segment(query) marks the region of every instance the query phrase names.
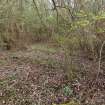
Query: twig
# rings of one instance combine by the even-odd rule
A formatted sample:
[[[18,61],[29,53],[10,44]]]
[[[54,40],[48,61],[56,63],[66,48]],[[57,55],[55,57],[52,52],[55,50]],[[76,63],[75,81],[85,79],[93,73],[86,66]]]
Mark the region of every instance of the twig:
[[[52,0],[52,1],[54,8],[53,10],[56,10],[57,18],[57,26],[58,24],[58,18],[59,14],[57,9],[56,4],[54,0]]]
[[[98,67],[98,71],[97,75],[96,80],[97,81],[99,74],[101,70],[101,64],[102,54],[103,48],[105,44],[105,41],[104,41],[101,46],[101,47],[99,55],[99,62]]]
[[[35,0],[33,0],[33,3],[38,15],[40,19],[40,21],[45,28],[46,26],[43,21],[42,19],[42,15],[41,17],[37,4]]]

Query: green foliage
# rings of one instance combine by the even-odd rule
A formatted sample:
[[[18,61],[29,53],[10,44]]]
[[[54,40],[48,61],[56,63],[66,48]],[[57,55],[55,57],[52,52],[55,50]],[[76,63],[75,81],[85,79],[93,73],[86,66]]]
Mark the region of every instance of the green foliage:
[[[87,15],[85,11],[81,10],[80,11],[76,13],[76,16],[79,18],[83,18],[87,17]]]
[[[46,20],[49,24],[53,24],[56,23],[56,18],[53,16],[48,16],[46,19]]]
[[[12,0],[7,3],[6,3],[4,7],[2,6],[5,0],[4,1],[1,1],[0,8],[1,8],[0,13],[1,13],[0,18],[0,25],[1,23],[0,31],[3,35],[6,34],[5,37],[8,37],[5,39],[9,42],[12,40],[11,46],[15,44],[15,46],[18,41],[23,41],[21,37],[20,36],[23,36],[22,31],[26,36],[23,37],[26,38],[30,41],[28,42],[35,41],[44,41],[48,40],[53,37],[54,34],[57,34],[55,35],[62,38],[57,38],[61,41],[58,42],[64,44],[66,41],[69,42],[68,40],[68,36],[69,36],[75,33],[77,30],[81,32],[81,30],[88,29],[91,25],[92,29],[95,25],[94,23],[97,21],[102,20],[105,18],[105,14],[104,10],[97,10],[98,5],[96,1],[95,2],[87,1],[82,1],[79,3],[78,1],[78,6],[74,9],[70,7],[69,6],[65,0],[65,7],[60,8],[56,11],[52,9],[53,5],[48,2],[47,0],[43,1],[39,0],[39,1],[36,0],[34,4],[32,0],[19,2],[15,1]],[[104,30],[100,28],[99,28],[95,31],[98,32],[104,32]],[[93,6],[95,6],[96,12],[97,14],[94,13],[94,11],[89,11],[93,9]],[[2,42],[4,42],[3,38],[1,38]],[[19,36],[18,38],[19,39],[13,37],[16,37]],[[85,7],[83,6],[84,4],[85,6]],[[66,37],[67,34],[67,38]]]
[[[79,20],[73,23],[71,29],[71,31],[76,30],[82,28],[86,28],[84,27],[89,26],[90,23],[89,20],[86,20],[82,19],[84,20]]]
[[[69,96],[72,95],[73,91],[69,86],[65,86],[63,89],[64,93],[65,96]]]
[[[105,12],[101,12],[100,14],[95,17],[95,20],[100,20],[105,19]]]
[[[105,32],[105,29],[99,28],[98,27],[96,31],[97,33],[101,33]]]

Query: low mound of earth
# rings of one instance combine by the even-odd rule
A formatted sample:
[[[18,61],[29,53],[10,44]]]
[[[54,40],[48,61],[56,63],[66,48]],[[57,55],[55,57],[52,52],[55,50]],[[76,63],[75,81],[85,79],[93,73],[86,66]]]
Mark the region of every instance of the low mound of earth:
[[[98,63],[90,60],[86,58],[81,54],[83,56],[74,56],[74,62],[77,66],[78,63],[78,76],[72,81],[69,80],[65,71],[64,70],[64,54],[62,50],[49,47],[49,46],[36,45],[31,47],[25,51],[20,51],[12,52],[14,51],[5,52],[7,51],[1,52],[0,53],[0,104],[3,105],[47,105],[58,104],[67,103],[71,101],[72,100],[82,103],[84,105],[100,105],[98,104],[104,105],[105,103],[105,75],[104,71],[100,73],[99,77],[97,81],[95,81],[96,77],[96,71],[98,67]]]

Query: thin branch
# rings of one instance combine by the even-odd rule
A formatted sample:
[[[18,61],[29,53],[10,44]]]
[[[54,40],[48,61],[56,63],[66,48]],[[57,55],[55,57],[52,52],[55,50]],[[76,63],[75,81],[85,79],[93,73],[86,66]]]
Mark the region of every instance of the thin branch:
[[[40,19],[42,25],[45,26],[45,24],[44,24],[41,16],[39,12],[39,10],[35,1],[36,0],[33,0],[33,5],[34,3],[35,8]]]
[[[105,41],[104,41],[101,46],[99,58],[98,71],[96,79],[96,82],[99,76],[99,74],[101,70],[101,64],[102,54],[103,48],[105,44]]]
[[[71,11],[69,7],[63,6],[56,6],[56,8],[63,8],[68,10],[72,20],[74,20],[74,16],[73,16]]]
[[[54,6],[53,10],[56,10],[57,16],[57,26],[58,24],[58,18],[59,14],[57,9],[56,4],[54,0],[52,0],[53,6]]]

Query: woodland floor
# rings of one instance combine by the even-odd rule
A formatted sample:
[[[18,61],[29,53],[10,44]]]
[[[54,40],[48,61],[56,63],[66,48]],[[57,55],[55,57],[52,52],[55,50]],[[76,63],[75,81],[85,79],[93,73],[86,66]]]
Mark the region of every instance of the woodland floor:
[[[0,105],[52,105],[66,103],[72,100],[82,103],[82,105],[105,105],[105,72],[104,63],[102,63],[102,67],[103,67],[100,74],[99,75],[97,81],[96,78],[98,67],[98,62],[88,59],[88,58],[85,54],[81,54],[77,57],[74,56],[73,61],[76,65],[75,71],[76,69],[77,71],[78,77],[71,81],[68,79],[64,70],[64,55],[62,49],[58,48],[55,48],[49,45],[45,44],[37,44],[32,46],[28,49],[24,51],[1,51],[0,54]]]

